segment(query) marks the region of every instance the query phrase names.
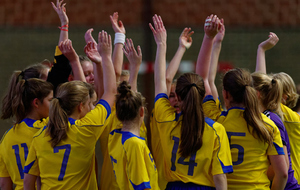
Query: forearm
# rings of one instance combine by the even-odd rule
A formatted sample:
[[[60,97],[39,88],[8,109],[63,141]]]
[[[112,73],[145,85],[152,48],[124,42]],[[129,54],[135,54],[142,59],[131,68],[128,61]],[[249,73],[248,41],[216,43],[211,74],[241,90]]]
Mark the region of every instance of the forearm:
[[[164,43],[160,43],[162,44],[157,44],[157,49],[155,63],[155,70],[154,74],[155,82],[155,96],[160,93],[167,93],[166,80],[165,81],[166,69],[166,44]]]
[[[35,190],[35,183],[37,179],[37,176],[36,176],[29,174],[24,174],[24,190]]]
[[[61,26],[59,27],[61,27],[59,40],[58,44],[61,44],[59,43],[68,39],[68,27],[66,27],[70,24],[66,22],[61,22]]]
[[[261,49],[263,48],[258,47],[257,54],[256,64],[256,68],[255,71],[258,72],[265,73],[266,75],[266,65],[265,54],[265,50]]]
[[[131,90],[134,91],[138,91],[137,88],[137,83],[139,68],[135,68],[137,67],[133,68],[130,68],[130,72],[129,83],[131,86]]]
[[[101,98],[104,92],[103,85],[103,74],[102,63],[98,63],[98,64],[93,63],[93,67],[96,69],[94,69],[95,85],[95,90],[97,94],[98,98],[98,100]]]
[[[168,67],[166,71],[166,76],[167,90],[167,94],[169,94],[171,87],[172,82],[177,72],[181,61],[184,54],[186,50],[186,48],[180,45],[177,50]]]
[[[13,183],[10,177],[0,177],[0,189],[3,190],[12,190],[13,188]]]
[[[219,175],[214,175],[213,178],[216,188],[216,190],[227,190],[227,181],[226,174],[217,174]]]
[[[75,60],[70,61],[70,64],[72,68],[74,79],[74,80],[78,80],[81,81],[86,82],[86,81],[83,70],[82,71],[82,66],[80,64],[79,58],[78,58]]]
[[[112,59],[113,63],[116,76],[116,81],[119,81],[122,71],[123,59],[123,52],[122,47],[123,49],[123,44],[121,43],[117,43],[116,45],[115,43]]]
[[[214,42],[213,44],[211,56],[211,60],[210,64],[208,80],[209,84],[210,85],[212,94],[215,100],[218,98],[218,93],[217,89],[215,85],[215,81],[218,65],[219,57],[221,49],[222,43],[223,42]]]
[[[102,61],[103,77],[103,84],[104,92],[103,97],[104,95],[108,95],[110,96],[116,92],[116,83],[114,70],[112,62],[111,57],[107,55],[106,55],[102,57]]]

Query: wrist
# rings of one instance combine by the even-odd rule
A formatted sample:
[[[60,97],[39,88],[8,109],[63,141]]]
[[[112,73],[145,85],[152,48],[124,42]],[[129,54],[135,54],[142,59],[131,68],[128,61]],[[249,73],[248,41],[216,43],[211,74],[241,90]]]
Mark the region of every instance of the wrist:
[[[204,38],[211,40],[214,40],[215,34],[214,36],[210,36],[205,33]]]
[[[115,34],[114,45],[119,44],[123,44],[124,46],[126,36],[124,35],[126,34],[118,32],[116,33]]]

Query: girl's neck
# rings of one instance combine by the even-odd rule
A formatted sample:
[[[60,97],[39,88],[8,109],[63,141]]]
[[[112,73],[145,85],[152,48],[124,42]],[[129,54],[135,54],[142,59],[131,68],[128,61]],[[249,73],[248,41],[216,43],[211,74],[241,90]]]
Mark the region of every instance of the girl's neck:
[[[140,136],[140,126],[141,126],[140,122],[130,121],[126,121],[121,123],[123,124],[121,131],[127,131],[132,133],[137,136]]]

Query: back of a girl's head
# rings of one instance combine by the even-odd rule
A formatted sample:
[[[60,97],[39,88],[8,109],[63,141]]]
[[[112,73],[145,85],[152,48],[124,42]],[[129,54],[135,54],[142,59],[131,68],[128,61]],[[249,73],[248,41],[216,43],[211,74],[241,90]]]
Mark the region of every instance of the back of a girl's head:
[[[187,157],[194,153],[202,147],[202,140],[205,123],[205,119],[202,104],[203,99],[205,95],[205,91],[203,79],[199,75],[192,73],[185,73],[180,76],[177,80],[176,88],[175,92],[179,98],[178,99],[181,111],[183,116],[182,120],[181,135],[180,151],[179,152],[182,157]]]
[[[36,98],[43,102],[44,98],[48,96],[53,89],[53,85],[45,81],[37,78],[33,78],[25,79],[21,71],[15,71],[11,78],[8,89],[2,101],[2,112],[1,119],[7,119],[11,117],[16,116],[16,123],[20,122],[21,120],[25,118],[28,113],[32,110],[31,103]]]
[[[135,92],[131,90],[131,86],[130,85],[127,81],[124,81],[119,84],[118,88],[118,92],[116,96],[116,113],[117,117],[121,122],[128,121],[132,121],[138,116],[140,108],[145,106],[145,99],[139,92]]]
[[[253,79],[253,83],[254,87],[258,92],[259,90],[260,98],[261,102],[265,108],[271,111],[275,111],[277,113],[281,115],[281,112],[280,105],[282,97],[283,89],[281,81],[277,79],[274,79],[270,76],[266,74],[262,73],[252,73],[251,75]]]
[[[80,81],[70,81],[72,82],[67,82],[60,85],[57,90],[55,98],[51,101],[49,113],[49,121],[47,126],[48,130],[47,131],[51,138],[50,142],[52,147],[55,147],[62,139],[66,138],[67,134],[68,126],[68,119],[71,114],[74,113],[75,108],[82,103],[86,103],[89,99],[89,90],[87,86],[84,82]]]
[[[31,65],[23,70],[21,74],[22,75],[24,79],[37,78],[43,79],[46,80],[46,76],[48,72],[49,68],[49,67],[41,63],[36,64],[32,65]]]
[[[230,93],[235,103],[243,103],[243,100],[245,89],[248,86],[252,86],[252,78],[249,71],[239,68],[234,69],[230,70],[224,75],[223,80],[223,89]]]
[[[285,101],[284,98],[282,103],[291,108],[295,107],[296,104],[299,96],[297,93],[296,88],[296,86],[293,80],[287,73],[281,72],[280,73],[272,74],[271,77],[272,75],[274,79],[277,79],[281,81],[283,88],[283,96],[285,96],[287,97]]]

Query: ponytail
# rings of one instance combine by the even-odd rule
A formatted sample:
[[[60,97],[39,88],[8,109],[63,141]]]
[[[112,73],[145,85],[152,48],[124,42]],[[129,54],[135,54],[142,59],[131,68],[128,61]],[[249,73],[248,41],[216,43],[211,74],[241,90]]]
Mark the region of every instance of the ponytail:
[[[58,87],[56,94],[56,98],[53,99],[50,104],[49,117],[49,121],[47,127],[47,133],[51,138],[50,142],[52,147],[55,147],[59,142],[67,137],[68,125],[68,119],[69,117],[80,103],[86,103],[89,99],[89,90],[84,82],[80,81],[72,81],[64,83]]]
[[[252,75],[254,87],[256,90],[260,92],[260,99],[262,104],[266,109],[276,113],[282,118],[282,113],[280,105],[282,97],[283,91],[282,83],[277,79],[273,79],[272,77],[262,73],[253,73]]]
[[[267,144],[272,145],[273,140],[273,136],[271,131],[267,128],[265,123],[262,118],[259,108],[256,91],[253,87],[253,83],[252,78],[249,72],[240,68],[236,68],[231,70],[226,73],[223,79],[223,88],[232,96],[232,100],[231,104],[243,104],[245,108],[244,114],[244,118],[246,121],[248,130],[254,137],[259,139],[264,142],[269,143]]]
[[[32,110],[31,103],[36,98],[43,102],[44,98],[48,96],[53,89],[53,85],[43,80],[35,78],[27,79],[23,79],[24,75],[24,71],[16,71],[12,76],[9,85],[8,90],[2,101],[2,110],[1,119],[6,119],[10,118],[14,116],[16,117],[16,123],[20,123]]]
[[[181,129],[181,141],[179,147],[179,152],[182,157],[187,157],[194,153],[202,147],[202,142],[203,134],[205,123],[205,119],[202,104],[203,99],[205,95],[205,91],[203,79],[199,75],[191,73],[187,73],[180,76],[177,81],[176,89],[176,93],[179,97],[179,101],[181,101],[181,110],[183,114],[182,124]]]

